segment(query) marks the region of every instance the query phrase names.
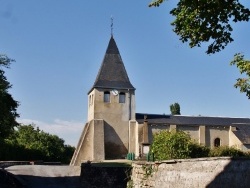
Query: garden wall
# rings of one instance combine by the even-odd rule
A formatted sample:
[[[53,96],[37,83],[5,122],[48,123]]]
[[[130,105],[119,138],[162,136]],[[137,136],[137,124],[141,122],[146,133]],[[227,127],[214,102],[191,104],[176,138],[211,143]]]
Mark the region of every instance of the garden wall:
[[[132,173],[130,185],[136,188],[142,187],[147,188],[151,187],[162,188],[184,188],[200,188],[204,187],[208,188],[217,187],[223,188],[224,187],[236,188],[243,187],[241,188],[250,187],[250,159],[244,159],[240,158],[234,159],[227,157],[221,157],[219,158],[203,158],[195,159],[177,160],[173,160],[163,161],[158,163],[140,162],[135,162],[131,165],[133,166]]]
[[[85,162],[87,163],[82,163],[81,170],[81,183],[82,187],[87,188],[117,188],[126,188],[127,186],[127,181],[129,180],[130,176],[131,166],[127,164],[121,163],[111,163],[113,162],[105,163],[95,163]]]

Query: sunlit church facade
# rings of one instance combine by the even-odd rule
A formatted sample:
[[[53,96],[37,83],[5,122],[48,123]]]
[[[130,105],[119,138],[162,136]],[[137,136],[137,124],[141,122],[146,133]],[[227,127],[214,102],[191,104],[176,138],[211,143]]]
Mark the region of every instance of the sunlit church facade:
[[[232,146],[245,151],[250,149],[250,118],[244,118],[213,117],[197,116],[168,115],[136,113],[135,87],[131,84],[119,51],[112,34],[100,68],[93,86],[88,93],[88,119],[84,127],[74,154],[71,161],[71,165],[79,165],[84,161],[101,161],[109,159],[124,159],[128,153],[134,153],[137,158],[147,153],[152,142],[154,133],[163,130],[181,130],[188,133],[194,140],[203,145],[211,147],[222,146]]]

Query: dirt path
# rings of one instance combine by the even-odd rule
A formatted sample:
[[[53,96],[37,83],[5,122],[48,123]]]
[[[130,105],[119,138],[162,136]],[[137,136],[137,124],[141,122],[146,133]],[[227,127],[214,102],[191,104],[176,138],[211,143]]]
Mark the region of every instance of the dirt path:
[[[23,185],[28,188],[80,188],[80,167],[64,166],[57,166],[35,165],[21,165],[19,166],[12,166],[8,168],[6,168],[6,171],[11,172],[9,173],[14,174]]]

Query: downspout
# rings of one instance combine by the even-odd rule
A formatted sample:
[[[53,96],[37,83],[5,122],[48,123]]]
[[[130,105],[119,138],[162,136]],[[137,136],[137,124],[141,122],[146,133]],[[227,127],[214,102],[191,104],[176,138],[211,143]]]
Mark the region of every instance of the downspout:
[[[129,88],[128,90],[128,94],[129,102],[129,106],[128,110],[130,111],[128,111],[129,115],[128,128],[128,140],[129,138],[128,145],[128,152],[130,152],[130,146],[131,148],[130,143],[131,145],[130,140],[131,140],[130,137],[131,137],[130,133],[131,129],[130,131],[131,126],[130,128],[131,113],[131,96]]]
[[[129,122],[131,119],[131,94],[129,89],[128,88],[129,100]]]

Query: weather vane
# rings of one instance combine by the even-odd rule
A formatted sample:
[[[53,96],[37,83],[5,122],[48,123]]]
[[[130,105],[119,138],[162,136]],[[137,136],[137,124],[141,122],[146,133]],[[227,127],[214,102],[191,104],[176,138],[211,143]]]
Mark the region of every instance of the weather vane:
[[[113,16],[111,14],[111,34],[113,37]]]

